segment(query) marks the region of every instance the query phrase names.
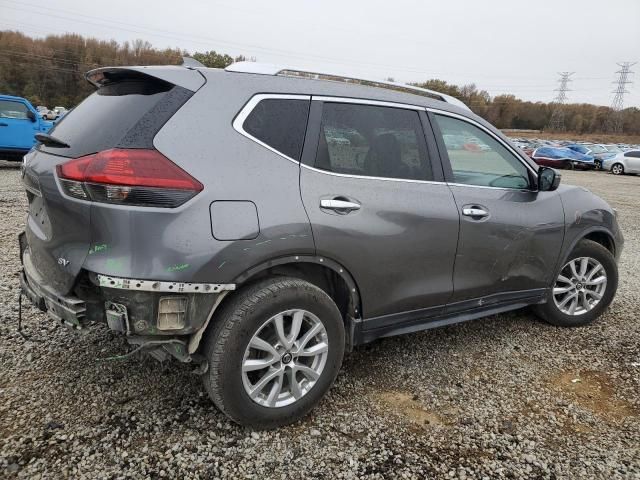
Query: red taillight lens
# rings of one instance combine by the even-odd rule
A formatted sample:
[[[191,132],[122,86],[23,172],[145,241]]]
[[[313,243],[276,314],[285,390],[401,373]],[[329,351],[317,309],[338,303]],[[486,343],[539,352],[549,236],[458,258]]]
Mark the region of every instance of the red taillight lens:
[[[138,149],[112,149],[79,158],[57,166],[57,172],[66,193],[77,198],[90,199],[95,201],[124,204],[172,207],[180,205],[203,189],[203,185],[156,150]]]

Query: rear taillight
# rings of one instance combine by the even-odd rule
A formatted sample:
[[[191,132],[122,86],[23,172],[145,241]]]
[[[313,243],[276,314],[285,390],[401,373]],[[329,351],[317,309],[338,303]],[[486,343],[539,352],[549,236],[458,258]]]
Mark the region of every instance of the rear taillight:
[[[111,149],[94,154],[78,158],[57,166],[57,173],[65,193],[71,197],[100,202],[128,205],[167,207],[177,207],[194,196],[203,189],[203,185],[159,152],[151,149]]]

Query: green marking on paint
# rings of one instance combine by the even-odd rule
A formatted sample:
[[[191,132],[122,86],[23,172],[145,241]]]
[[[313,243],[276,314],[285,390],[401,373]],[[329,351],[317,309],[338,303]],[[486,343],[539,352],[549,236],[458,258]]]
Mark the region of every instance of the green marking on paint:
[[[123,266],[122,264],[122,260],[118,259],[107,259],[105,263],[105,268],[109,269],[113,271],[117,271],[122,270]]]
[[[184,264],[178,264],[171,266],[167,268],[167,272],[175,272],[184,270],[190,267],[190,264],[186,263],[182,263]]]
[[[88,253],[90,255],[101,252],[105,251],[108,249],[108,245],[105,243],[101,244],[96,244],[92,247],[90,249]]]

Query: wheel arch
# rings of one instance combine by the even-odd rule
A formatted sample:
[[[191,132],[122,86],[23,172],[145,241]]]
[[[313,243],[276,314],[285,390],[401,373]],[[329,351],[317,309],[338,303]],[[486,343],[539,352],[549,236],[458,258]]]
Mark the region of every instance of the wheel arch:
[[[590,240],[603,246],[615,257],[616,255],[616,250],[615,237],[610,231],[603,227],[591,227],[583,231],[578,235],[576,237],[568,247],[563,254],[558,265],[558,267],[565,264],[569,256],[581,240]]]
[[[306,280],[322,289],[333,298],[335,293],[339,293],[345,296],[346,304],[338,305],[344,318],[347,314],[355,318],[362,316],[362,309],[360,292],[354,278],[348,270],[338,262],[325,256],[305,255],[289,255],[291,256],[278,257],[261,263],[247,270],[235,278],[233,282],[238,288],[270,275],[286,275]]]
[[[336,303],[345,323],[347,349],[353,348],[354,330],[362,315],[362,308],[360,291],[351,273],[338,262],[325,256],[303,255],[289,255],[265,261],[247,270],[236,277],[231,283],[235,284],[236,292],[255,282],[271,276],[287,276],[301,279],[313,284],[325,291]],[[189,345],[189,352],[193,353],[200,348],[200,341],[205,331],[209,328],[210,320],[220,308],[234,297],[235,292],[224,292],[227,294],[217,302],[211,312],[207,321],[199,331],[192,335]]]

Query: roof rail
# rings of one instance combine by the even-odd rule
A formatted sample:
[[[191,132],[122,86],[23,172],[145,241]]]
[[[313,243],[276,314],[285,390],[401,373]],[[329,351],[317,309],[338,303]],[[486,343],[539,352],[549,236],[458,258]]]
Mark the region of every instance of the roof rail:
[[[470,111],[469,107],[461,101],[454,97],[432,90],[395,82],[366,79],[335,73],[331,73],[315,72],[308,69],[290,67],[272,64],[253,62],[236,62],[226,67],[225,70],[231,72],[249,73],[266,75],[281,76],[315,79],[349,83],[380,88],[384,88],[428,97],[443,101],[464,109]]]

